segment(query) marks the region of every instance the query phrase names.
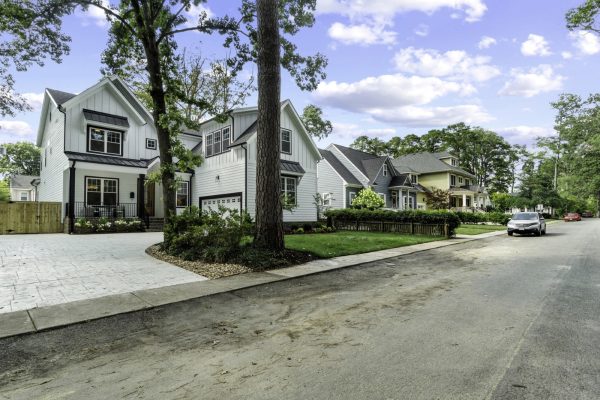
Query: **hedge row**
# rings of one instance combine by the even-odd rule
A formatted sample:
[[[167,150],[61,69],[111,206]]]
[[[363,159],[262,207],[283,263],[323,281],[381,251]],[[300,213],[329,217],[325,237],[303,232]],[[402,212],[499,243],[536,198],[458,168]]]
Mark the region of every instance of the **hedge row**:
[[[462,224],[463,223],[484,223],[488,222],[502,225],[506,225],[511,217],[511,215],[508,215],[501,212],[490,212],[486,213],[480,212],[475,213],[467,212],[458,212],[456,213]]]
[[[413,223],[430,224],[448,224],[449,235],[454,235],[455,229],[459,226],[461,222],[456,213],[445,211],[425,211],[417,210],[403,211],[381,210],[355,209],[333,209],[325,212],[325,216],[334,220],[347,222],[366,221],[384,221]]]

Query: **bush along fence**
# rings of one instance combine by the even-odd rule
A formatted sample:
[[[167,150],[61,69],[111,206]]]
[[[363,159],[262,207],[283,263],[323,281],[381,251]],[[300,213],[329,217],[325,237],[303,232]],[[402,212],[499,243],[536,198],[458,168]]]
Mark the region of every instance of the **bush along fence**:
[[[379,210],[355,209],[337,209],[328,211],[324,214],[328,219],[328,224],[337,230],[391,232],[406,234],[437,236],[443,236],[450,237],[455,235],[456,228],[460,225],[460,221],[456,213],[444,211],[401,211]]]
[[[473,224],[490,223],[502,225],[506,225],[512,216],[501,212],[484,212],[478,213],[460,212],[456,212],[457,215],[461,223],[466,224]]]

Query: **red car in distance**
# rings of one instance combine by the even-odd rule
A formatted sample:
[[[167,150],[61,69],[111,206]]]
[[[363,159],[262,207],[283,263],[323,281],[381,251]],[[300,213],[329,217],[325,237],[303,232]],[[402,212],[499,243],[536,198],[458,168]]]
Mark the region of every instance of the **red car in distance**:
[[[581,221],[581,215],[577,213],[569,213],[564,216],[564,220],[565,222],[574,221]]]

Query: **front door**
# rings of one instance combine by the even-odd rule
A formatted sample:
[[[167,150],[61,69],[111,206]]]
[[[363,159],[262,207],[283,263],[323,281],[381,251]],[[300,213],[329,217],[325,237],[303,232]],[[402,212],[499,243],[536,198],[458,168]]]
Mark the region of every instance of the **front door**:
[[[146,182],[144,186],[145,194],[144,199],[144,203],[146,216],[153,217],[155,214],[155,182]]]
[[[398,192],[396,191],[391,191],[392,208],[397,209],[398,207]]]

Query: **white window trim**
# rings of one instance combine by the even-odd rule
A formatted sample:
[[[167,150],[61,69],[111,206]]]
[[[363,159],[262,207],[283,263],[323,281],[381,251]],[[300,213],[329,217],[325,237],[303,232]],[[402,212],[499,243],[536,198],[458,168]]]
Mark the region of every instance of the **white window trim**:
[[[282,128],[280,130],[281,153],[291,155],[292,153],[292,131],[288,129]],[[284,143],[283,137],[283,133],[285,132],[289,132],[289,152],[283,151],[283,141]]]
[[[332,193],[323,193],[322,196],[323,202],[323,206],[331,206],[332,197]]]
[[[27,191],[20,191],[19,196],[19,200],[22,201],[29,201],[29,192]],[[23,199],[23,195],[25,195],[25,199]]]
[[[227,126],[211,132],[205,135],[205,141],[204,145],[205,151],[205,156],[210,157],[225,153],[230,151],[230,146],[232,142],[232,137],[231,126]],[[214,135],[219,133],[220,139],[219,141],[220,149],[219,153],[214,151],[214,144],[215,146]],[[224,142],[224,136],[226,133],[228,136],[227,147],[223,146]],[[210,147],[210,155],[208,150]],[[209,138],[210,136],[210,146],[209,143]]]
[[[450,187],[452,187],[456,186],[456,176],[454,175],[450,175]],[[454,183],[452,183],[453,179],[454,177]]]
[[[157,150],[157,139],[150,138],[146,138],[146,149],[155,150]],[[154,143],[153,146],[149,145],[149,143]]]
[[[285,176],[280,176],[280,178],[284,180],[284,187],[281,188],[282,193],[286,198],[287,200],[288,192],[288,180],[294,180],[295,184],[294,185],[294,195],[295,193],[294,199],[294,203],[292,204],[287,204],[285,205],[292,206],[297,206],[298,204],[298,179],[297,177]]]
[[[123,154],[123,142],[124,136],[122,131],[112,130],[106,128],[102,128],[93,126],[88,126],[88,149],[87,149],[89,153],[103,154],[111,156],[117,156],[121,157]],[[104,132],[104,151],[91,150],[92,135],[90,131],[93,129],[99,130]],[[119,152],[117,153],[107,152],[108,144],[108,133],[114,133],[118,134],[120,138],[119,143]]]
[[[178,208],[185,208],[189,206],[190,197],[189,188],[189,182],[187,181],[179,181],[181,182],[177,182],[176,199],[176,203],[177,205],[177,200],[180,195],[185,195],[182,193],[180,193],[180,185],[184,185],[185,187],[186,206],[175,206]]]
[[[383,167],[383,176],[387,176],[388,172],[388,169],[387,164],[384,164]]]
[[[117,191],[108,193],[116,193],[116,205],[120,204],[119,197],[119,179],[115,178],[111,178],[93,177],[89,176],[85,178],[85,205],[97,206],[104,205],[104,196],[105,192],[104,189],[105,185],[104,184],[105,181],[115,181],[116,183],[115,187]],[[100,180],[100,192],[101,199],[100,204],[89,204],[88,187],[88,183],[90,179],[95,179]],[[98,193],[97,191],[93,193]]]
[[[386,194],[384,193],[376,193],[383,199],[384,203],[384,208],[387,204],[386,197]]]
[[[355,192],[349,192],[349,205],[352,205],[353,202],[356,197],[357,197],[357,193]]]

